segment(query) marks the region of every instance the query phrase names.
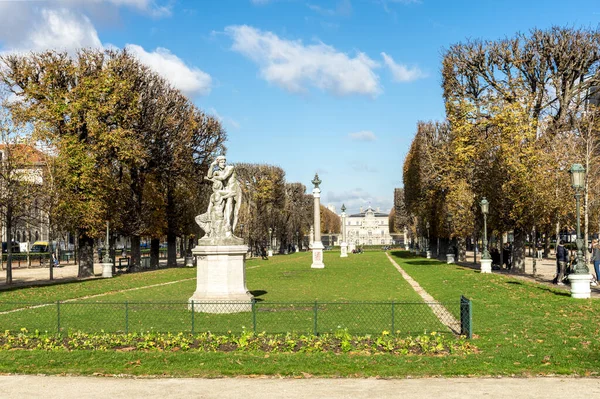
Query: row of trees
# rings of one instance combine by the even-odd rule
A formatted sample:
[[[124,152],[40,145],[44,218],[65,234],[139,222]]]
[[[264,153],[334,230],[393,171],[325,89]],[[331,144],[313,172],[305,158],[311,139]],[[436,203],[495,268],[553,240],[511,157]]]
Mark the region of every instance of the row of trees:
[[[442,67],[442,84],[446,110],[446,120],[438,122],[420,122],[404,164],[404,194],[402,204],[397,204],[396,210],[403,208],[403,222],[413,237],[425,235],[425,223],[430,223],[430,237],[457,238],[463,258],[466,237],[479,237],[482,225],[479,203],[484,196],[489,200],[488,231],[497,237],[508,231],[514,231],[514,264],[516,271],[523,268],[526,235],[535,237],[541,234],[548,240],[564,227],[573,228],[575,205],[567,171],[573,163],[582,163],[588,172],[583,203],[585,236],[591,227],[600,230],[600,193],[598,131],[600,127],[600,114],[597,107],[597,89],[600,85],[600,31],[594,30],[553,27],[547,30],[538,30],[497,41],[472,40],[452,46],[444,52]],[[452,225],[448,228],[447,217],[452,214]]]
[[[157,267],[160,240],[166,236],[168,247],[168,265],[176,265],[176,237],[191,244],[201,233],[193,218],[206,209],[211,189],[203,178],[216,154],[225,153],[226,133],[217,119],[207,115],[165,80],[151,71],[125,50],[80,50],[75,57],[56,51],[27,54],[11,54],[0,56],[0,80],[5,96],[0,116],[0,130],[5,157],[0,164],[1,215],[10,241],[14,226],[25,222],[40,223],[31,219],[31,207],[40,207],[49,218],[51,238],[67,230],[77,234],[80,259],[79,278],[93,275],[93,240],[104,236],[107,221],[112,231],[130,238],[132,270],[140,269],[140,237],[151,237],[151,267]],[[307,234],[312,222],[312,196],[305,194],[306,187],[299,183],[286,183],[283,169],[272,165],[239,163],[236,168],[244,196],[236,235],[244,237],[255,250],[265,244],[270,227],[283,249]],[[321,232],[340,232],[338,216],[321,207]],[[9,244],[7,283],[12,281]],[[32,173],[41,174],[35,182],[27,178]],[[44,152],[34,149],[44,147]]]
[[[151,265],[158,265],[159,238],[166,236],[168,244],[168,264],[175,264],[176,238],[195,232],[193,216],[206,202],[202,179],[214,155],[224,150],[225,133],[217,119],[205,114],[163,79],[143,65],[125,50],[80,50],[75,57],[56,51],[28,54],[12,54],[0,56],[0,80],[10,95],[4,105],[9,137],[43,146],[49,156],[44,161],[42,189],[29,185],[29,189],[37,200],[42,202],[49,219],[50,229],[54,235],[63,230],[77,232],[80,259],[79,278],[93,275],[93,238],[102,236],[108,220],[113,230],[131,238],[133,269],[140,268],[140,236],[152,237]],[[6,210],[5,220],[8,228],[15,213],[26,214],[26,204],[19,202],[21,196],[8,191],[16,202]],[[15,176],[5,176],[3,186],[16,181]],[[27,169],[28,165],[15,165],[16,169]]]
[[[306,186],[300,183],[288,183],[285,179],[285,172],[280,167],[262,164],[237,163],[236,172],[241,183],[243,194],[243,200],[236,234],[247,241],[254,253],[260,253],[261,247],[267,246],[270,236],[278,243],[281,251],[291,245],[302,245],[303,239],[308,234],[313,221],[313,196],[306,193]],[[341,229],[339,216],[321,205],[320,209],[321,219],[321,232],[326,233],[339,233]]]

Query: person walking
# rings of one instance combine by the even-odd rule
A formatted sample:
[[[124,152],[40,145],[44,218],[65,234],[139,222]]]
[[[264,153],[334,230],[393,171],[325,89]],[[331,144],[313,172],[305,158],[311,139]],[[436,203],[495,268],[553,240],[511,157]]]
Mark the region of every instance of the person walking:
[[[600,278],[600,244],[598,240],[599,239],[594,239],[593,241],[592,239],[591,251],[592,255],[591,256],[591,262],[593,263],[596,276],[595,279],[592,280],[591,284],[592,286],[596,286],[599,284],[597,283]]]
[[[556,248],[557,270],[557,274],[556,285],[564,285],[563,281],[565,274],[566,265],[568,261],[568,253],[564,245],[564,241],[560,240]]]

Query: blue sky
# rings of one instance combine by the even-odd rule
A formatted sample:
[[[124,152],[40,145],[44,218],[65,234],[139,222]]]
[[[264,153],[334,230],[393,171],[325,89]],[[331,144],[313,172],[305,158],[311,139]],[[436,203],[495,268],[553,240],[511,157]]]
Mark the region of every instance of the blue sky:
[[[596,28],[600,22],[600,2],[590,0],[534,1],[348,0],[92,0],[12,1],[0,0],[0,52],[57,48],[72,51],[80,47],[129,47],[139,58],[182,90],[202,109],[220,118],[228,133],[228,161],[266,163],[283,167],[288,182],[302,182],[311,190],[311,181],[317,171],[322,181],[322,204],[334,204],[338,212],[343,202],[352,214],[369,205],[387,212],[393,205],[393,188],[402,186],[402,164],[419,120],[441,120],[444,116],[441,88],[440,65],[443,51],[451,45],[472,38],[495,40],[534,28],[547,28],[553,25]]]

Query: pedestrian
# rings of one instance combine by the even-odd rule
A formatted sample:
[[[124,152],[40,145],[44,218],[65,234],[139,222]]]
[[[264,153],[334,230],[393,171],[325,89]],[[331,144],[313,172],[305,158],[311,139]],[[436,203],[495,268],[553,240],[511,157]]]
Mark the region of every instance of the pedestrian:
[[[537,247],[537,258],[541,260],[543,257],[543,246],[540,244],[538,244]]]
[[[556,282],[557,285],[564,285],[563,280],[565,275],[565,271],[568,260],[568,254],[567,250],[564,246],[564,241],[560,239],[556,248],[557,271]]]
[[[591,251],[592,255],[591,256],[591,263],[593,263],[596,276],[596,278],[592,280],[591,285],[596,287],[598,283],[597,283],[600,278],[600,244],[598,240],[599,239],[594,239],[593,241],[592,239]]]

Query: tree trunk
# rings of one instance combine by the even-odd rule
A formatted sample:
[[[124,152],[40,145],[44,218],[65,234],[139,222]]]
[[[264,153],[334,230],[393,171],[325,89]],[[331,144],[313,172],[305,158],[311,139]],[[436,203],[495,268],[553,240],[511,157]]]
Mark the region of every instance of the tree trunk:
[[[514,229],[513,254],[512,271],[523,273],[525,270],[525,243],[526,235],[522,229]]]
[[[159,267],[160,242],[160,238],[153,238],[151,239],[150,250],[150,267],[153,269],[158,269]]]
[[[177,266],[176,251],[177,251],[176,244],[176,237],[175,233],[171,232],[167,232],[167,266],[170,267],[175,267]]]
[[[167,217],[167,267],[176,267],[177,263],[176,250],[177,252],[176,243],[176,212],[173,194],[172,192],[173,188],[169,187],[167,193],[166,215]]]
[[[130,237],[131,241],[131,252],[130,267],[130,271],[136,272],[141,270],[141,264],[140,235],[133,235]]]
[[[81,278],[91,277],[94,276],[94,253],[93,249],[94,245],[94,239],[88,236],[86,230],[80,230],[78,236],[79,260],[78,277]]]
[[[457,237],[458,257],[458,261],[463,262],[467,261],[466,260],[466,240],[462,237]]]
[[[6,271],[6,284],[8,285],[12,284],[12,239],[12,205],[7,203],[6,220],[6,238],[7,248]]]

